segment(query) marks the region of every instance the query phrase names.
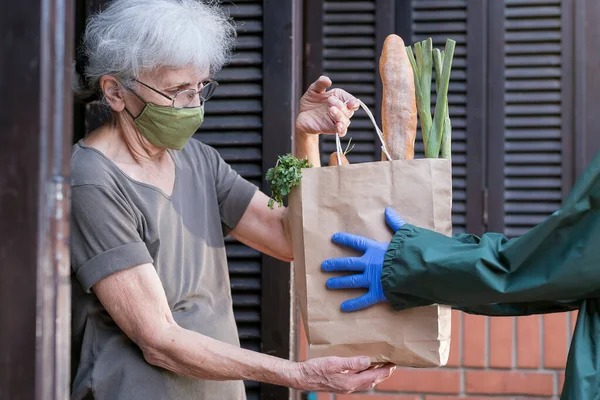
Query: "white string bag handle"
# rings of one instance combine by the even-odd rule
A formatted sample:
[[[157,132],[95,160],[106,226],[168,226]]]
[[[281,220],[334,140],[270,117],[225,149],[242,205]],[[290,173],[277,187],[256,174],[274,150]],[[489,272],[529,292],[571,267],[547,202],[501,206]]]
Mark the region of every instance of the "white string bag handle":
[[[342,165],[341,156],[342,153],[343,155],[343,149],[342,149],[340,137],[338,133],[336,131],[336,145],[338,165]]]
[[[381,143],[381,148],[383,152],[387,157],[388,161],[392,161],[392,157],[389,154],[386,147],[385,142],[383,138],[383,132],[380,130],[372,113],[366,105],[359,99],[358,100],[361,107],[366,113],[370,119],[376,131],[378,137]],[[336,147],[337,153],[338,165],[342,165],[341,158],[341,154],[343,154],[342,146],[341,145],[341,141],[338,133],[336,131]],[[348,104],[348,99],[345,103],[343,104]]]

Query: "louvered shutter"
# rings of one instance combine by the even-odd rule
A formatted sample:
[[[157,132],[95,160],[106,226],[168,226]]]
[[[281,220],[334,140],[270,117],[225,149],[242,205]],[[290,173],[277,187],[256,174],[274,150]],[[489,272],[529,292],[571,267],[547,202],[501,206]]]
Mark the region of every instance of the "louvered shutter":
[[[399,27],[394,31],[395,18],[393,1],[334,1],[326,0],[321,3],[323,8],[322,55],[322,71],[332,79],[335,86],[343,88],[361,99],[372,111],[380,124],[381,83],[378,72],[381,49],[387,34],[398,30],[410,32],[408,36],[401,34],[407,44],[430,37],[436,47],[443,48],[447,37],[455,39],[457,44],[449,97],[449,104],[453,127],[453,222],[455,232],[463,232],[466,227],[466,102],[467,93],[466,54],[467,6],[465,0],[452,1],[442,0],[411,0],[408,11],[412,17],[411,28]],[[380,160],[380,152],[377,139],[370,121],[363,111],[358,111],[353,119],[349,133],[355,146],[348,158],[351,163]],[[334,137],[324,137],[321,146],[323,164],[328,163],[329,156],[335,149]],[[416,148],[416,157],[423,156],[423,145],[419,136]],[[396,3],[397,11],[400,15],[405,10],[400,3]],[[392,23],[388,33],[387,28],[390,19]]]
[[[505,0],[505,73],[504,86],[505,92],[504,135],[504,231],[506,235],[512,237],[521,235],[540,222],[551,213],[560,207],[562,198],[563,155],[561,130],[564,110],[561,106],[562,47],[561,0]]]
[[[326,0],[321,3],[323,8],[322,67],[322,72],[331,78],[335,87],[340,87],[362,100],[379,120],[380,108],[376,101],[377,97],[378,62],[379,58],[376,34],[377,27],[376,14],[377,1],[334,1]],[[350,163],[373,161],[378,158],[376,139],[373,126],[364,111],[359,110],[352,120],[349,133],[343,140],[343,147],[346,147],[347,140],[351,137],[355,148],[347,155]],[[330,154],[335,151],[335,139],[331,136],[324,136],[321,141],[322,165],[328,165]],[[315,11],[308,9],[309,13]]]
[[[465,232],[466,226],[467,138],[466,131],[467,109],[467,81],[468,77],[466,68],[467,46],[467,0],[411,0],[412,34],[410,44],[432,37],[433,47],[443,51],[447,37],[456,40],[456,45],[448,96],[449,113],[452,125],[453,203],[453,233]],[[424,150],[420,134],[415,147],[416,156],[423,156]],[[432,103],[435,104],[435,84],[432,84]]]
[[[263,32],[263,2],[259,0],[238,0],[235,5],[223,3],[237,25],[238,38],[233,60],[214,78],[220,83],[213,97],[206,104],[206,115],[205,122],[195,137],[203,142],[216,148],[225,161],[235,170],[258,187],[262,187],[262,159],[261,152],[262,140],[263,48],[262,44]],[[242,347],[261,352],[261,257],[260,253],[228,237],[226,244],[233,300],[234,313]],[[260,398],[260,385],[255,382],[246,382],[248,400]]]

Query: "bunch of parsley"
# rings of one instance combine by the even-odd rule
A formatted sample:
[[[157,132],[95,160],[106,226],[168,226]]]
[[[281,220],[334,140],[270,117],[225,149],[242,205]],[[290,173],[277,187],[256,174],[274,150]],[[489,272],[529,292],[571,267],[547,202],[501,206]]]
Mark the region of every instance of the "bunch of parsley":
[[[273,209],[274,203],[277,202],[279,207],[283,206],[283,198],[289,194],[294,186],[298,185],[302,177],[301,169],[306,168],[312,168],[307,159],[299,159],[290,154],[282,156],[279,156],[275,167],[269,169],[266,174],[266,179],[271,186],[272,195],[268,205],[270,209]]]

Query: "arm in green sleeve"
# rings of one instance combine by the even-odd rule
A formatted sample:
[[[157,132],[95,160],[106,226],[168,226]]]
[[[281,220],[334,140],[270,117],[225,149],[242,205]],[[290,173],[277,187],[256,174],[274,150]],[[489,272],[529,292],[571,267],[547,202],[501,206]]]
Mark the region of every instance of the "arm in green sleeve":
[[[501,304],[506,312],[520,302],[520,310],[527,311],[522,303],[536,303],[546,308],[561,307],[560,302],[574,306],[574,300],[596,297],[600,296],[600,156],[598,154],[580,179],[562,208],[522,237],[509,240],[501,234],[489,233],[479,237],[472,235],[463,235],[453,238],[407,224],[396,233],[386,254],[382,275],[382,283],[386,297],[397,310],[423,304],[423,299],[470,311],[498,312]]]
[[[469,314],[492,316],[525,316],[529,315],[566,312],[578,310],[582,300],[566,300],[564,301],[542,301],[515,303],[508,303],[486,304],[467,307],[456,307],[454,308]],[[464,243],[477,243],[476,237],[471,235],[461,235],[456,238]]]

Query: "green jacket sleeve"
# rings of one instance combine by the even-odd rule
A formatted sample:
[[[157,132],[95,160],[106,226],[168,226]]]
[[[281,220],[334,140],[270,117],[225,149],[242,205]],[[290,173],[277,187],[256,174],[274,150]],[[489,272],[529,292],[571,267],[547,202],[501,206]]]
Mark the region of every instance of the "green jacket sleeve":
[[[582,302],[577,318],[577,322],[571,343],[568,357],[561,400],[600,399],[600,300],[596,299],[591,299]]]
[[[600,293],[600,154],[598,154],[582,175],[561,209],[523,236],[510,240],[501,234],[489,233],[479,237],[472,235],[463,235],[452,238],[408,224],[402,227],[395,235],[386,254],[382,274],[382,282],[385,294],[395,309],[401,309],[423,305],[426,299],[432,303],[446,304],[470,312],[490,313],[504,311],[518,315],[569,305],[573,307],[577,300],[599,297]]]
[[[582,301],[578,300],[572,301],[542,301],[514,303],[491,304],[466,307],[453,307],[468,314],[492,316],[522,316],[538,314],[543,314],[578,310]]]

